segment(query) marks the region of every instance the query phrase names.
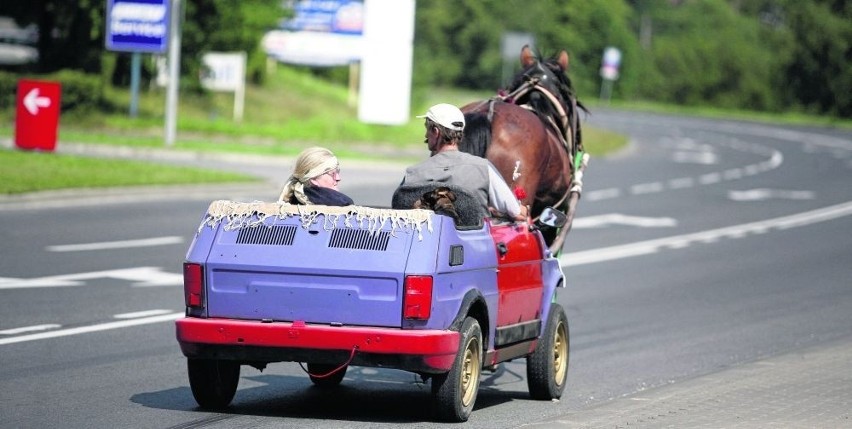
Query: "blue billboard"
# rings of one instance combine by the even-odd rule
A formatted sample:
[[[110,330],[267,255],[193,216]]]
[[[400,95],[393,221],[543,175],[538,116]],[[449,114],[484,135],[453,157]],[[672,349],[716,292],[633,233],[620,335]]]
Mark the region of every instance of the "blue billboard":
[[[363,30],[363,1],[359,0],[298,0],[293,7],[294,17],[281,23],[281,28],[290,31],[300,31],[321,32],[352,35],[361,35]]]
[[[169,32],[170,0],[108,0],[106,22],[106,48],[111,51],[158,53],[165,53],[168,48]]]

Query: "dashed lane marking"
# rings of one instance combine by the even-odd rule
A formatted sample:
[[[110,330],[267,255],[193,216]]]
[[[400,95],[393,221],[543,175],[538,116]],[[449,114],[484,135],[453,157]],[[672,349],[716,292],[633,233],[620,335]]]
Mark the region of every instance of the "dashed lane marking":
[[[179,236],[167,236],[165,237],[156,237],[143,239],[101,242],[78,244],[56,245],[49,246],[45,249],[52,252],[62,252],[85,251],[116,249],[128,248],[149,247],[184,243],[184,239]]]
[[[10,329],[0,330],[0,335],[16,335],[25,333],[30,332],[34,332],[43,331],[60,328],[62,326],[58,324],[42,324],[40,325],[28,326],[24,327],[14,328]]]
[[[698,185],[711,185],[723,182],[736,180],[762,173],[778,168],[783,162],[783,155],[775,149],[759,145],[741,142],[723,143],[723,144],[736,150],[752,153],[767,157],[763,161],[753,164],[720,172],[707,173],[697,177],[684,177],[671,179],[666,182],[652,182],[633,185],[629,188],[627,193],[631,195],[644,195],[663,192],[667,190],[677,190],[689,188]],[[622,191],[616,187],[598,190],[592,190],[584,193],[583,198],[590,201],[597,201],[618,198],[622,196]]]
[[[158,309],[149,310],[133,312],[117,314],[113,315],[114,318],[119,319],[132,319],[146,317],[155,316],[170,313],[172,312],[172,310]]]
[[[565,267],[583,265],[642,255],[653,254],[665,249],[681,249],[696,243],[714,243],[725,238],[741,238],[753,234],[762,234],[774,229],[781,230],[813,224],[852,215],[852,201],[845,203],[788,216],[694,233],[656,239],[639,242],[565,254],[560,257],[560,264]]]
[[[10,278],[0,278],[0,290],[12,289],[81,286],[88,280],[108,278],[136,282],[131,285],[135,287],[183,286],[183,274],[166,273],[160,267],[138,267],[130,268],[71,274],[51,276],[30,279]]]
[[[71,328],[39,333],[0,339],[0,345],[5,345],[68,336],[94,332],[104,331],[129,327],[177,320],[185,315],[183,311],[168,314],[148,317],[110,322],[94,325]]]

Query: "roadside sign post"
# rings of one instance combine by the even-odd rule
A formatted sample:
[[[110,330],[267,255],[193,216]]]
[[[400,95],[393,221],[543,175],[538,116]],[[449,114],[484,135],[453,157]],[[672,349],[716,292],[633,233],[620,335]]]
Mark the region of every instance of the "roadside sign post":
[[[174,33],[171,25],[173,10],[179,10],[179,0],[107,0],[107,8],[105,45],[108,51],[131,52],[131,90],[130,117],[136,117],[138,112],[139,85],[141,65],[141,53],[163,54],[169,49],[170,33]]]
[[[208,52],[202,58],[202,73],[200,77],[201,85],[208,90],[217,91],[234,92],[234,120],[238,122],[242,121],[244,108],[245,88],[246,66],[247,56],[245,52],[234,52],[230,53],[218,52]]]
[[[600,99],[609,102],[611,97],[614,81],[618,79],[619,75],[619,70],[621,59],[621,54],[620,50],[614,47],[607,47],[604,51],[602,65],[600,72],[603,82],[602,80]]]
[[[181,0],[171,0],[173,12],[170,21],[170,31],[168,55],[168,82],[165,112],[165,145],[169,147],[173,146],[176,139],[178,92],[180,68],[181,26],[182,14],[182,10]]]
[[[508,85],[508,80],[512,77],[514,64],[518,62],[519,55],[523,47],[528,44],[531,48],[535,46],[535,37],[532,33],[520,32],[504,32],[501,38],[501,54],[502,62],[501,85]]]
[[[16,110],[15,143],[18,148],[28,150],[36,150],[53,151],[56,146],[60,109],[61,84],[57,82],[28,80],[21,79],[18,83]]]

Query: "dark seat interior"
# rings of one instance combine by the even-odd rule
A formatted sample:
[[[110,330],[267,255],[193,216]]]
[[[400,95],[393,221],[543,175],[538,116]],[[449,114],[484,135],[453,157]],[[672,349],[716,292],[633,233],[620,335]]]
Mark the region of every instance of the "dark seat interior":
[[[472,193],[458,186],[437,182],[425,182],[427,183],[406,184],[397,188],[394,193],[392,199],[392,209],[412,209],[416,201],[419,200],[424,193],[430,192],[439,187],[446,187],[455,193],[456,199],[454,203],[459,219],[456,225],[456,229],[480,229],[483,225],[483,219],[489,215]]]

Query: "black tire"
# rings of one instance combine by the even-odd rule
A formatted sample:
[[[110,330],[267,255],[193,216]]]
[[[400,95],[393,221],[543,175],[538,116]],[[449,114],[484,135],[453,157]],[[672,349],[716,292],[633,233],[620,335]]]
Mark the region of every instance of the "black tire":
[[[194,397],[201,408],[208,409],[219,409],[227,407],[234,397],[240,376],[240,364],[233,361],[206,359],[187,359],[190,386]]]
[[[477,320],[468,316],[464,321],[460,333],[460,347],[451,370],[447,373],[432,376],[432,392],[434,409],[440,420],[452,422],[463,422],[467,421],[473,409],[478,392],[482,369],[482,355],[483,345],[481,328]]]
[[[324,375],[339,367],[339,365],[308,363],[307,365],[307,369],[310,380],[317,386],[323,388],[329,388],[338,386],[342,381],[346,373],[348,366],[340,369],[340,370],[326,377],[317,377],[313,374]]]
[[[559,304],[552,303],[543,335],[539,340],[534,353],[527,357],[527,378],[530,395],[535,399],[550,400],[560,398],[565,387],[567,379],[570,349],[569,328],[566,315]]]

